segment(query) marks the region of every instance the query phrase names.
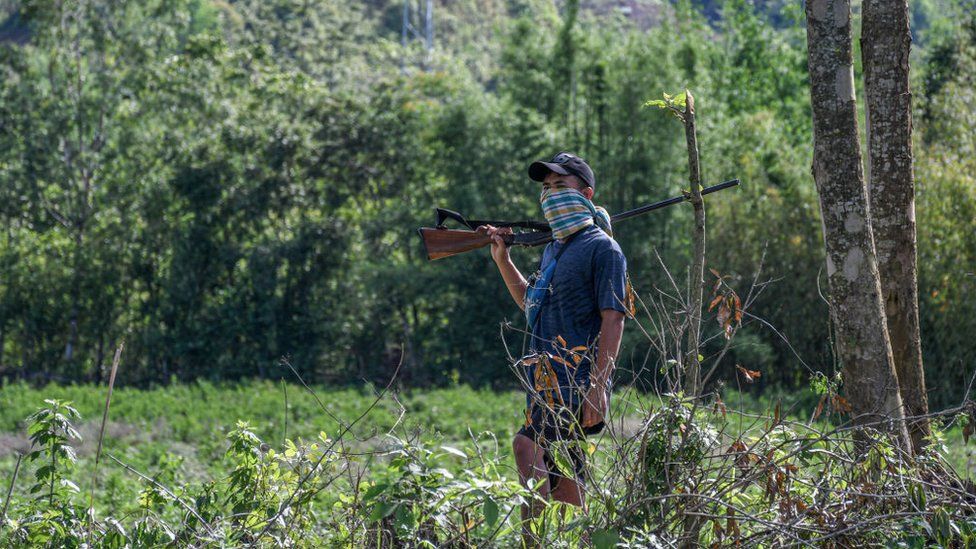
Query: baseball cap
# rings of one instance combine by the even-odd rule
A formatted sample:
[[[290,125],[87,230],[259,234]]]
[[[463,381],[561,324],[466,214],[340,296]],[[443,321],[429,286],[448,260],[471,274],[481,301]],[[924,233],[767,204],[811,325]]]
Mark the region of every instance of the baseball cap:
[[[592,170],[584,160],[571,153],[563,151],[556,154],[548,161],[538,161],[534,162],[529,166],[528,171],[529,176],[532,180],[542,182],[551,171],[561,175],[575,175],[585,184],[591,188],[595,188],[595,178]]]

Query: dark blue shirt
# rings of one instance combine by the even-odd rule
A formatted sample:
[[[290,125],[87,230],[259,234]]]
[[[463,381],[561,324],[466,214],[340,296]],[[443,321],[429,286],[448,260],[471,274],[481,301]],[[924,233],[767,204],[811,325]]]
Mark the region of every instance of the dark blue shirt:
[[[529,348],[533,351],[545,351],[569,361],[570,365],[561,364],[557,361],[552,364],[562,393],[571,387],[588,387],[591,357],[595,361],[597,354],[597,342],[602,320],[601,309],[612,309],[626,313],[626,261],[618,243],[597,226],[593,225],[573,235],[567,243],[552,241],[544,250],[540,263],[540,270],[544,269],[564,245],[568,247],[558,259],[550,286],[551,291],[540,306],[539,316],[530,338]],[[568,350],[579,346],[588,348],[578,364]]]

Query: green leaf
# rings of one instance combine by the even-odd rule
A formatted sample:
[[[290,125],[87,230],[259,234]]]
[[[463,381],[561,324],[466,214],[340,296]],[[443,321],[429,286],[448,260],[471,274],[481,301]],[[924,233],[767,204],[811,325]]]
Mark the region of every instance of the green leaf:
[[[682,91],[682,92],[672,98],[672,104],[677,107],[686,107],[686,91]]]
[[[643,104],[643,107],[649,107],[656,106],[660,108],[666,108],[667,104],[662,100],[649,100]]]
[[[442,446],[441,449],[449,453],[457,456],[463,458],[467,459],[468,456],[462,451],[456,448],[448,446]]]
[[[368,488],[363,497],[363,501],[370,501],[374,499],[388,488],[389,484],[385,483],[379,483]]]
[[[556,449],[552,448],[550,452],[556,464],[564,473],[570,471],[574,471],[574,466],[562,448]]]
[[[66,488],[70,491],[74,493],[79,493],[80,491],[79,487],[75,483],[70,480],[66,479],[61,479],[60,482],[61,485]]]
[[[412,510],[407,505],[401,505],[396,509],[395,518],[396,525],[400,528],[406,531],[412,531],[416,526],[416,517]]]
[[[397,504],[383,501],[385,502],[380,502],[375,505],[370,516],[370,522],[375,522],[388,516],[394,512],[398,506]]]
[[[613,529],[608,528],[594,531],[591,537],[593,544],[596,549],[608,549],[614,547],[617,543],[619,539],[619,533]]]
[[[499,508],[496,502],[493,499],[489,498],[483,502],[483,513],[486,523],[490,528],[494,525],[498,518],[499,512]]]

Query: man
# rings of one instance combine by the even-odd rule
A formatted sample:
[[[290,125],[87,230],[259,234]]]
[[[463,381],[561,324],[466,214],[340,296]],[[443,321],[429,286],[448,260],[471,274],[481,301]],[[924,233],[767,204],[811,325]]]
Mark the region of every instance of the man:
[[[623,328],[627,291],[625,258],[618,244],[612,239],[609,216],[591,202],[595,189],[595,177],[586,162],[573,154],[560,152],[547,162],[536,161],[527,170],[531,179],[542,183],[541,206],[555,238],[543,251],[539,272],[527,281],[514,264],[500,235],[511,232],[510,228],[478,227],[492,238],[491,254],[514,301],[524,310],[528,309],[530,358],[521,360],[527,379],[526,423],[514,438],[513,447],[520,478],[524,485],[534,485],[541,479],[540,495],[578,506],[583,504],[583,476],[585,455],[578,443],[570,443],[568,450],[575,469],[573,476],[566,476],[557,466],[550,450],[553,442],[559,440],[573,441],[602,430],[608,407],[611,378]],[[523,519],[530,512],[523,508]]]

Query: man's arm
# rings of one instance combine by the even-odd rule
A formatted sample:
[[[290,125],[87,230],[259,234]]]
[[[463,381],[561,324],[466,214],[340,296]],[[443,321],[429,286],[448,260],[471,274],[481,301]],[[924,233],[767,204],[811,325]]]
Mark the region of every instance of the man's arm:
[[[591,372],[591,378],[593,384],[605,389],[615,366],[623,329],[625,317],[624,313],[613,309],[602,309],[601,314],[601,330],[599,338],[596,366]]]
[[[624,321],[624,307],[621,301],[626,292],[626,260],[617,243],[613,243],[596,256],[594,267],[594,281],[601,318],[601,332],[599,337],[596,363],[591,368],[590,376],[591,386],[585,397],[582,413],[582,427],[589,427],[597,424],[604,420],[608,408],[606,388],[613,371],[621,339]]]
[[[485,233],[492,238],[491,254],[508,289],[512,298],[520,308],[524,310],[524,300],[527,287],[527,282],[512,261],[510,256],[508,247],[499,235],[512,233],[511,227],[497,228],[490,225],[479,226],[477,230]]]
[[[603,421],[607,412],[607,385],[614,368],[624,325],[625,314],[614,309],[601,309],[601,330],[599,338],[596,364],[590,373],[591,385],[584,400],[582,419],[582,427],[589,427]]]

